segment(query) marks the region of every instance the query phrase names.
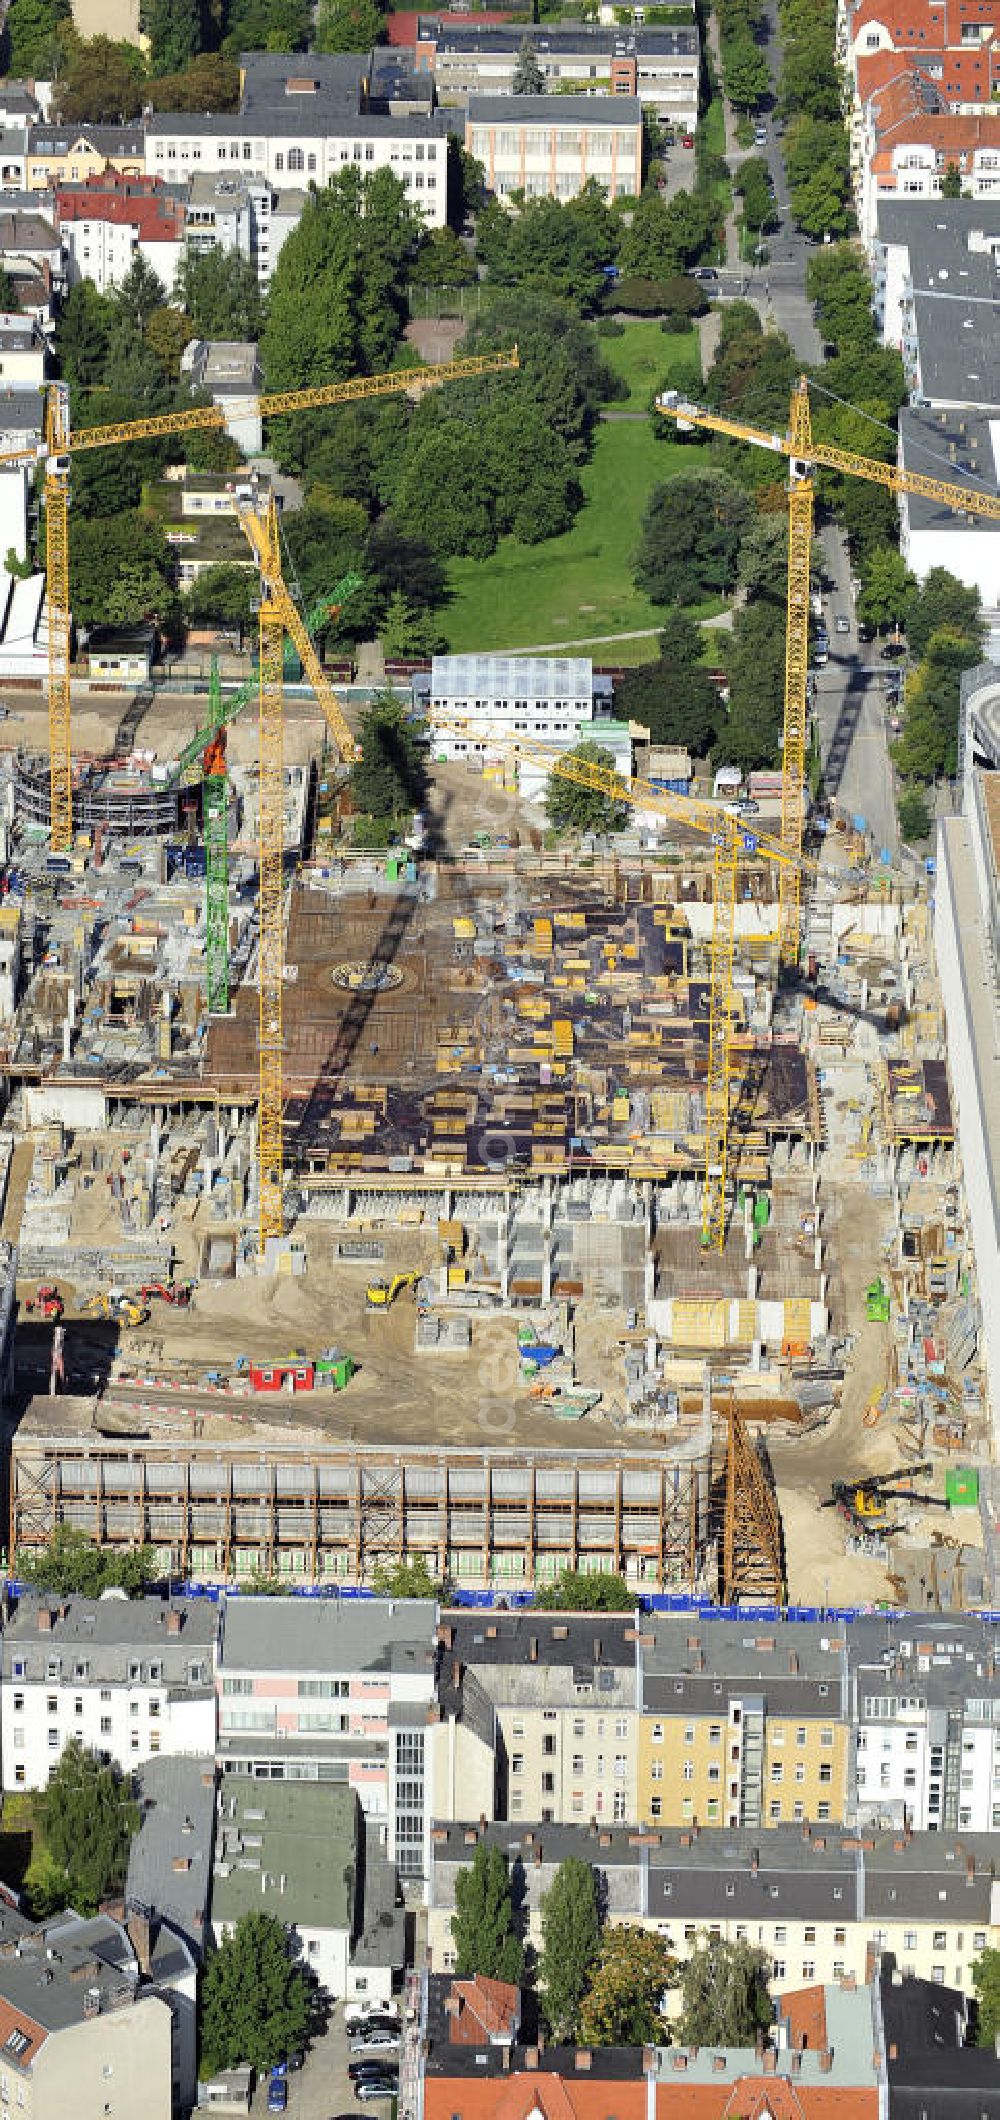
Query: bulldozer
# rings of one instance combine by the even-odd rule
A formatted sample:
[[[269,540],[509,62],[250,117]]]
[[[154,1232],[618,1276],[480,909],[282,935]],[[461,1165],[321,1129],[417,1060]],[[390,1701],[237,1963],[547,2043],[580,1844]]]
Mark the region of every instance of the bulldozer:
[[[923,1506],[950,1509],[951,1505],[947,1499],[931,1495],[910,1486],[899,1486],[900,1481],[932,1477],[934,1467],[928,1460],[911,1466],[904,1466],[887,1473],[833,1481],[830,1497],[819,1504],[823,1508],[837,1508],[850,1525],[857,1529],[876,1529],[886,1531],[896,1528],[889,1520],[889,1511],[893,1503],[910,1500]]]
[[[44,1319],[50,1319],[57,1322],[63,1318],[65,1307],[64,1301],[57,1286],[53,1284],[40,1284],[34,1297],[25,1302],[25,1311],[30,1314],[36,1312]]]
[[[83,1314],[122,1325],[136,1327],[148,1321],[150,1314],[149,1308],[121,1291],[109,1291],[89,1298],[83,1307]]]
[[[391,1280],[378,1279],[369,1283],[366,1290],[366,1307],[370,1310],[384,1310],[391,1306],[398,1294],[405,1288],[414,1286],[420,1277],[417,1270],[394,1274]]]

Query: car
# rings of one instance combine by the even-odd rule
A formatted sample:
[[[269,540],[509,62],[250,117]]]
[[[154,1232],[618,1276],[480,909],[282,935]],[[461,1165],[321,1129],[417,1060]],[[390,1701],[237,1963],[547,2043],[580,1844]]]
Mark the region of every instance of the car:
[[[694,280],[707,283],[717,282],[719,277],[718,271],[714,268],[704,267],[695,267],[691,269],[690,276]]]
[[[389,2063],[384,2059],[374,2058],[370,2060],[355,2060],[348,2063],[348,2076],[353,2081],[361,2081],[371,2078],[382,2078],[398,2074],[398,2067]]]
[[[390,2099],[398,2094],[398,2079],[395,2077],[369,2078],[363,2079],[355,2088],[355,2095],[360,2102],[368,2102],[377,2099]]]
[[[847,635],[850,631],[850,621],[846,616],[840,615],[835,618],[835,630],[838,635]]]
[[[818,645],[813,654],[813,661],[816,666],[820,668],[824,667],[828,661],[828,651],[826,647],[819,647]]]
[[[760,806],[756,798],[746,797],[738,800],[735,806],[738,815],[743,816],[755,815],[759,813]]]
[[[857,630],[858,640],[861,645],[868,645],[874,640],[874,633],[872,627],[859,621]]]
[[[890,639],[880,648],[880,656],[882,660],[896,660],[906,655],[907,651],[905,640],[897,639]]]
[[[766,126],[762,124],[757,124],[754,129],[754,144],[757,146],[763,146],[767,144],[768,138],[768,134]]]
[[[695,143],[693,134],[686,133],[681,136],[681,144],[684,149],[693,149]]]
[[[364,2055],[398,2047],[399,2041],[399,2030],[373,2028],[351,2041],[351,2053]]]
[[[274,2114],[282,2114],[287,2110],[288,2096],[287,2083],[284,2075],[272,2074],[268,2081],[267,2098],[267,2112]]]

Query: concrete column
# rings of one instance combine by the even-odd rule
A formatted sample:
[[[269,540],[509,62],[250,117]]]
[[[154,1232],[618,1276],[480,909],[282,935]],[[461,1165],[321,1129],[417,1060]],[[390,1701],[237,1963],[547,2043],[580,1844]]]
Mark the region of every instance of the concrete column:
[[[817,1272],[821,1270],[823,1255],[823,1246],[822,1239],[817,1235],[814,1242],[814,1268]]]
[[[825,1306],[827,1302],[828,1276],[824,1271],[820,1276],[819,1282],[818,1301]]]
[[[542,1279],[542,1299],[546,1304],[551,1300],[552,1286],[552,1252],[553,1246],[551,1228],[546,1228],[543,1232]]]
[[[748,1268],[747,1277],[747,1299],[752,1302],[757,1300],[759,1280],[759,1270],[751,1264]]]

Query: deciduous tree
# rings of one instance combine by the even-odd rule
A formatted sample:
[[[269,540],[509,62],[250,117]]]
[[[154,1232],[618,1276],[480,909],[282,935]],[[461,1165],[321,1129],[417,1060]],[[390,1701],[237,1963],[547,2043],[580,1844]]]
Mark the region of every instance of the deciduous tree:
[[[551,1886],[541,1901],[542,1947],[539,1970],[542,2005],[554,2040],[566,2042],[576,2039],[579,2026],[580,2007],[600,1948],[600,1926],[595,1875],[591,1865],[573,1856],[560,1863]]]
[[[126,122],[137,116],[142,106],[144,69],[141,55],[135,47],[98,36],[90,40],[77,40],[71,48],[65,71],[58,84],[56,94],[62,119],[72,122],[109,123]]]
[[[322,52],[369,52],[383,40],[386,19],[374,0],[320,0],[317,29],[316,48]]]
[[[157,1571],[152,1547],[142,1546],[119,1552],[94,1544],[82,1531],[63,1525],[56,1528],[47,1544],[18,1561],[18,1578],[37,1589],[61,1595],[78,1595],[95,1598],[111,1585],[125,1589],[130,1598],[142,1596],[154,1579]]]
[[[47,1847],[54,1861],[67,1876],[74,1905],[82,1912],[94,1911],[102,1897],[123,1885],[131,1840],[140,1819],[130,1788],[116,1766],[104,1765],[75,1738],[68,1743],[37,1802]]]
[[[512,1895],[506,1860],[500,1848],[478,1845],[471,1866],[458,1872],[455,1885],[456,1913],[450,1920],[455,1949],[455,1969],[460,1978],[475,1974],[519,1984],[523,1971],[523,1947],[515,1927]]]
[[[312,1992],[306,1970],[291,1961],[288,1933],[279,1919],[263,1913],[245,1914],[225,1941],[208,1955],[202,1976],[200,2073],[204,2078],[247,2062],[261,2074],[303,2046],[309,2030]]]
[[[621,1575],[610,1573],[586,1573],[564,1567],[555,1580],[536,1593],[535,1604],[538,1609],[561,1611],[627,1611],[635,1608],[635,1594]]]
[[[707,1941],[693,1950],[679,1971],[682,2000],[681,2037],[691,2045],[747,2046],[753,2044],[758,2032],[771,2023],[772,2011],[766,1980],[768,1961],[764,1950],[745,1941]]]
[[[198,53],[201,31],[201,16],[198,0],[140,0],[140,26],[149,41],[149,67],[156,76],[179,73]]]
[[[617,1924],[603,1929],[599,1954],[580,2012],[580,2038],[586,2046],[622,2045],[637,2046],[662,2042],[666,2036],[662,2011],[667,1990],[676,1982],[676,1965],[662,1937],[634,1926]]]
[[[752,515],[752,503],[743,488],[724,474],[707,470],[701,474],[680,474],[667,484],[654,489],[644,517],[636,564],[636,582],[655,603],[693,604],[709,592],[729,591],[734,584],[741,536]]]
[[[256,271],[250,260],[233,251],[225,251],[216,247],[203,253],[186,252],[177,271],[174,293],[191,322],[193,334],[205,339],[257,340],[262,321],[262,303]]]
[[[597,789],[578,784],[553,773],[549,779],[545,810],[551,824],[557,830],[567,829],[591,833],[612,833],[623,829],[629,818],[628,805]],[[588,739],[568,753],[570,758],[614,773],[615,765],[613,756],[607,749]]]
[[[967,586],[942,566],[931,569],[922,584],[913,586],[905,604],[904,623],[911,652],[919,657],[924,654],[934,633],[943,629],[966,639],[982,649],[984,629],[979,593],[975,586]]]
[[[993,2049],[1000,2030],[1000,1950],[987,1946],[974,1961],[971,1968],[972,1980],[977,2002],[976,2041],[978,2046]]]
[[[858,599],[858,614],[863,623],[878,628],[898,623],[902,616],[913,587],[913,578],[898,550],[887,544],[874,549],[868,556],[865,567],[864,585]]]

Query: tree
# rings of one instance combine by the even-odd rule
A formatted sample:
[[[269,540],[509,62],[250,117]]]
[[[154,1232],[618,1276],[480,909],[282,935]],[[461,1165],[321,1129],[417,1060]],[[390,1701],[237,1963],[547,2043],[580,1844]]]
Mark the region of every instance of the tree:
[[[455,1950],[455,1970],[460,1978],[477,1974],[519,1985],[523,1971],[523,1946],[515,1930],[512,1894],[506,1860],[500,1848],[478,1844],[471,1866],[457,1872],[455,1888],[456,1912],[450,1921]]]
[[[450,227],[430,229],[422,239],[410,276],[414,284],[433,287],[459,287],[476,283],[478,275],[475,260],[466,246]]]
[[[345,52],[367,53],[382,41],[385,28],[385,17],[374,0],[320,0],[316,45],[317,50],[328,53]]]
[[[535,1601],[537,1609],[560,1611],[628,1611],[635,1609],[636,1596],[622,1576],[609,1573],[590,1574],[564,1567],[552,1583],[537,1591]]]
[[[312,23],[310,0],[230,0],[226,12],[226,33],[222,48],[229,57],[237,59],[244,50],[263,50],[282,52],[302,50],[308,42]]]
[[[198,53],[201,31],[199,0],[140,0],[140,28],[149,41],[149,66],[154,75],[166,75],[180,72]]]
[[[7,313],[13,313],[18,310],[19,305],[16,287],[5,267],[0,266],[0,311]]]
[[[194,335],[190,318],[184,312],[165,303],[152,311],[145,326],[144,337],[153,354],[171,380],[177,381],[180,374],[181,358],[186,346]]]
[[[311,1986],[306,1970],[292,1962],[287,1931],[278,1918],[260,1912],[242,1916],[231,1935],[207,1956],[202,1977],[199,2074],[205,2078],[247,2062],[261,2074],[305,2045],[311,2016]]]
[[[152,1547],[145,1545],[118,1553],[94,1544],[83,1531],[62,1524],[55,1529],[46,1545],[18,1560],[19,1579],[37,1589],[60,1595],[78,1595],[95,1598],[110,1586],[124,1588],[130,1597],[142,1596],[156,1577],[155,1556]]]
[[[690,604],[709,592],[729,591],[734,585],[741,536],[752,515],[752,503],[743,488],[725,474],[708,470],[701,474],[682,474],[653,490],[644,516],[635,570],[637,584],[654,602]]]
[[[75,42],[63,77],[56,91],[61,117],[68,122],[112,123],[129,121],[140,113],[143,99],[143,65],[141,53],[134,47],[98,35],[91,40]]]
[[[659,660],[626,671],[616,688],[616,704],[620,716],[647,726],[652,744],[683,746],[698,758],[707,754],[726,715],[716,685],[706,668],[668,658],[662,650]]]
[[[553,2038],[560,2043],[577,2039],[580,2009],[600,1947],[600,1926],[595,1876],[591,1865],[573,1856],[560,1863],[550,1888],[541,1901],[542,1948],[539,1967],[542,2006]]]
[[[409,1562],[400,1561],[392,1566],[380,1566],[375,1569],[372,1586],[376,1595],[401,1600],[411,1599],[437,1601],[442,1594],[444,1586],[432,1578],[424,1556]]]
[[[202,253],[186,252],[179,265],[175,280],[174,296],[190,319],[193,334],[208,340],[218,339],[257,340],[262,322],[262,303],[256,271],[251,261],[235,251],[226,251],[216,247]]]
[[[162,572],[153,562],[145,561],[123,564],[108,590],[105,606],[105,618],[110,624],[130,626],[154,616],[164,607],[164,582]]]
[[[897,812],[901,834],[906,842],[915,843],[928,839],[932,829],[932,817],[925,798],[917,788],[906,788],[900,795],[897,802]]]
[[[719,761],[739,765],[745,770],[772,766],[779,752],[783,707],[785,642],[784,604],[760,597],[735,614],[729,659],[730,696],[726,718],[719,728],[714,754]]]
[[[78,622],[88,626],[101,623],[106,619],[108,599],[123,568],[153,562],[161,577],[161,591],[157,603],[167,609],[174,595],[169,578],[169,559],[161,525],[138,512],[128,512],[111,517],[95,516],[77,521],[71,543],[70,581],[72,609]]]
[[[551,825],[557,830],[573,830],[583,832],[610,833],[622,830],[628,822],[629,806],[600,791],[571,781],[553,773],[549,779],[546,800],[546,811]],[[589,739],[568,753],[569,760],[575,760],[614,772],[616,763],[610,752]]]
[[[221,625],[236,625],[243,629],[251,625],[259,596],[258,578],[254,568],[241,567],[235,564],[219,564],[203,570],[189,587],[185,597],[185,611],[188,619],[196,623],[208,621]]]
[[[138,1829],[139,1813],[130,1788],[115,1765],[102,1765],[96,1755],[74,1738],[67,1743],[37,1803],[47,1848],[54,1862],[68,1878],[72,1902],[80,1912],[94,1912],[101,1899],[124,1884],[131,1838]]]
[[[838,163],[821,163],[793,192],[792,201],[795,218],[803,233],[816,239],[846,235],[852,219],[849,202],[850,174]]]
[[[62,304],[56,328],[56,348],[60,369],[71,385],[85,388],[98,383],[103,375],[110,337],[116,318],[115,306],[110,299],[99,294],[92,281],[82,280],[72,288]]]
[[[517,95],[540,95],[545,93],[546,83],[544,72],[538,61],[534,45],[531,39],[526,35],[522,40],[512,79],[512,94]]]
[[[994,2049],[996,2038],[1000,2031],[1000,1950],[987,1946],[972,1963],[971,1972],[977,2003],[976,2042],[978,2046]]]
[[[754,42],[750,33],[727,42],[723,49],[723,74],[726,93],[735,109],[747,111],[757,109],[765,96],[769,93],[771,84],[770,73],[764,53]]]
[[[158,276],[141,251],[136,249],[123,281],[112,289],[111,300],[119,320],[124,321],[131,331],[141,336],[145,331],[153,314],[166,303],[166,291]]]
[[[45,79],[50,77],[48,71],[52,50],[60,25],[71,21],[71,0],[12,0],[4,29],[3,71],[17,78]]]
[[[947,199],[956,199],[963,196],[963,190],[961,170],[953,160],[946,164],[940,187],[940,197]]]
[[[407,723],[403,707],[390,690],[379,694],[362,716],[360,731],[361,756],[351,769],[350,782],[351,793],[359,811],[370,817],[392,819],[423,806],[426,776],[422,753]]]
[[[391,658],[412,658],[430,656],[441,651],[443,637],[429,614],[418,609],[402,591],[394,591],[389,600],[381,629],[382,648],[385,655]]]
[[[221,52],[198,54],[180,73],[161,76],[147,85],[146,98],[154,109],[176,112],[219,113],[233,112],[238,108],[240,74],[238,64]]]
[[[805,32],[785,40],[780,92],[781,109],[787,114],[802,113],[817,120],[839,121],[841,117],[841,88],[833,60],[831,25],[814,19]]]
[[[665,2036],[662,2010],[665,1993],[676,1981],[676,1965],[662,1936],[625,1924],[604,1927],[598,1959],[580,2010],[580,2040],[586,2046],[663,2044]]]
[[[899,622],[913,586],[913,578],[898,550],[886,544],[874,549],[866,558],[864,585],[857,601],[858,616],[864,624],[878,628]]]
[[[681,2037],[691,2045],[749,2046],[773,2018],[767,1986],[768,1955],[760,1948],[744,1941],[708,1941],[694,1949],[679,1971],[682,2000]]]
[[[931,569],[921,585],[914,583],[904,609],[904,624],[911,652],[919,657],[924,654],[934,633],[943,629],[968,639],[982,649],[984,628],[978,588],[964,584],[942,566]]]

